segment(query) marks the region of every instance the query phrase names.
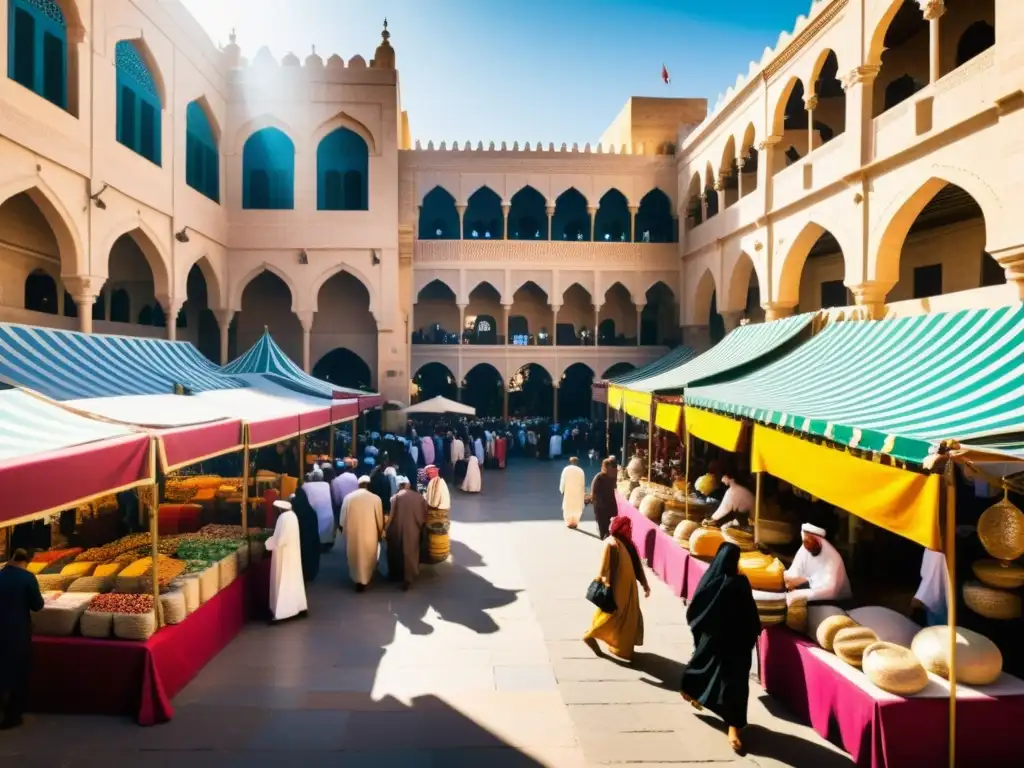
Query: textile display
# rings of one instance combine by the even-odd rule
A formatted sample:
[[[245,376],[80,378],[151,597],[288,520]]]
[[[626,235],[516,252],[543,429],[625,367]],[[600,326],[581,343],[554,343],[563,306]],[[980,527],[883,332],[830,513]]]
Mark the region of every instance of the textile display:
[[[882,691],[870,683],[863,674],[783,626],[764,629],[759,642],[761,681],[766,691],[828,739],[849,753],[857,765],[867,768],[899,768],[912,765],[935,766],[947,764],[948,685],[933,675],[923,693],[907,698]],[[1019,729],[1024,713],[1024,682],[1005,674],[998,683],[981,691],[958,685],[957,710],[957,765],[1010,765],[1019,763],[1020,748]],[[942,738],[919,738],[922,733],[943,734]]]

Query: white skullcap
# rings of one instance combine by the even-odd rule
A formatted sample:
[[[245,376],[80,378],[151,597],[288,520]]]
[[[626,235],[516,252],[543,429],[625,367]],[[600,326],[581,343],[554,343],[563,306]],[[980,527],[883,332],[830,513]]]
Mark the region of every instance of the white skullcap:
[[[396,476],[397,474],[396,470],[392,467],[387,467],[385,470],[384,474],[387,476]]]
[[[288,511],[292,509],[292,506],[288,501],[277,500],[273,502],[273,507],[280,510],[284,511]]]
[[[358,480],[358,484],[361,485],[365,483],[368,484],[370,483],[370,477],[366,475],[362,475],[364,476],[360,476]]]
[[[826,531],[822,528],[808,523],[804,523],[801,528],[801,532],[824,538],[826,537]]]
[[[397,483],[399,486],[409,484],[411,484],[409,478],[404,476],[400,475],[397,478]]]

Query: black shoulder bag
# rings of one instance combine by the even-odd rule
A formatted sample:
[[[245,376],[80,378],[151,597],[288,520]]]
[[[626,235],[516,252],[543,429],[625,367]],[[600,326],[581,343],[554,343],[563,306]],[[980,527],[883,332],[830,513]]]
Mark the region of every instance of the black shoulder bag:
[[[615,612],[617,608],[611,586],[605,584],[599,579],[594,579],[587,588],[586,595],[587,600],[592,603],[603,612],[610,614]],[[610,570],[613,578],[616,570],[617,551],[613,548],[612,555],[612,565]]]

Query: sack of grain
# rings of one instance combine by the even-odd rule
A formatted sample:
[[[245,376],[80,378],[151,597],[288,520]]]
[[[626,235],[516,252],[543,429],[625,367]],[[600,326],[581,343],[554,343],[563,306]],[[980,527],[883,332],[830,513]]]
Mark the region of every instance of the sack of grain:
[[[185,602],[186,613],[191,614],[198,608],[201,603],[200,594],[200,584],[198,574],[180,577],[171,584],[172,589],[180,589]]]
[[[33,633],[38,635],[59,636],[69,636],[73,634],[78,625],[80,618],[95,595],[88,593],[66,593],[53,600],[46,602],[42,610],[31,615]]]
[[[200,598],[201,604],[204,604],[214,597],[220,590],[220,583],[219,568],[216,563],[205,570],[199,573]]]
[[[82,614],[79,625],[82,636],[97,639],[105,639],[111,636],[113,629],[113,614],[108,612],[97,612],[87,610]]]
[[[179,624],[184,621],[188,614],[184,595],[181,589],[176,589],[160,595],[161,615],[162,624],[171,625]]]
[[[104,577],[88,576],[77,579],[69,585],[67,592],[76,593],[92,593],[97,594],[111,592],[114,586],[114,577]]]
[[[113,615],[113,630],[115,637],[127,640],[145,641],[157,631],[157,621],[155,611],[145,613],[137,614],[125,614],[119,613]]]
[[[224,558],[218,563],[219,573],[219,589],[223,590],[232,584],[237,577],[238,573],[238,559],[237,555],[233,554]]]

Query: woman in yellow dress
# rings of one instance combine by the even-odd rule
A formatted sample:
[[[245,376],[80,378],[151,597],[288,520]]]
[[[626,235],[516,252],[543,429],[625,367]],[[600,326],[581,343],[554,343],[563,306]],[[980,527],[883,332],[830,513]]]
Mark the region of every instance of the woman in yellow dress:
[[[601,568],[597,578],[603,583],[611,587],[616,609],[611,613],[596,609],[590,628],[583,637],[584,642],[598,655],[603,654],[597,641],[605,642],[612,654],[627,661],[632,659],[634,647],[643,644],[643,619],[639,601],[638,582],[643,586],[645,598],[651,594],[643,567],[631,538],[631,520],[624,516],[617,516],[611,521],[610,534],[603,542]]]

